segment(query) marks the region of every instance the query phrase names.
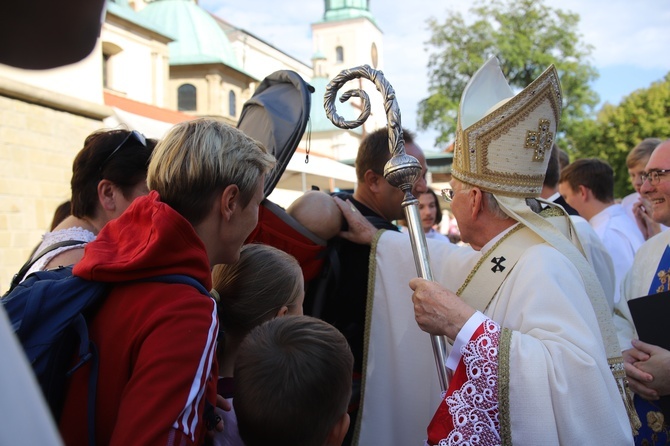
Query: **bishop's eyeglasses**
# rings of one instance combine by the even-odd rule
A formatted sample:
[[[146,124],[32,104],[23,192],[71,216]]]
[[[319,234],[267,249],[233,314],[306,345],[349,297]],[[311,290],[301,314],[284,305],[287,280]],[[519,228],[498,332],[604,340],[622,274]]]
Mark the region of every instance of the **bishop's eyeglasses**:
[[[445,188],[441,190],[441,195],[443,199],[447,202],[451,202],[454,198],[455,192],[452,188]]]

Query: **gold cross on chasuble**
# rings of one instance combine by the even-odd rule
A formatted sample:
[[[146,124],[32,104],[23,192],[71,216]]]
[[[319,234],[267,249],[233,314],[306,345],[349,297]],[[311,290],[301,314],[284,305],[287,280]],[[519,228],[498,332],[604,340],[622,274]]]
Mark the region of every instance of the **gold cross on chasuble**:
[[[550,122],[546,119],[540,119],[537,131],[528,130],[526,135],[525,148],[534,149],[533,161],[538,161],[540,162],[544,160],[545,153],[550,150],[553,140],[553,133],[549,131]]]

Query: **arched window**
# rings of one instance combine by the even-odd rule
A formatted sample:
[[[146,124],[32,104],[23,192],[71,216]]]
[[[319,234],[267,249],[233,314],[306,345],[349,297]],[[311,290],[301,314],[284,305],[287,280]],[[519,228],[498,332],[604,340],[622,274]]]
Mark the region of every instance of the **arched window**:
[[[237,116],[236,115],[236,95],[234,91],[230,90],[228,95],[229,103],[229,115],[233,117]]]
[[[106,41],[102,43],[102,55],[103,53],[102,65],[103,87],[111,89],[115,87],[113,74],[114,70],[114,56],[123,51],[121,47],[113,43]]]
[[[343,47],[341,46],[337,46],[336,49],[336,62],[338,63],[342,63],[344,62]]]
[[[196,87],[190,84],[182,84],[178,89],[178,111],[195,111],[197,103],[196,100]]]

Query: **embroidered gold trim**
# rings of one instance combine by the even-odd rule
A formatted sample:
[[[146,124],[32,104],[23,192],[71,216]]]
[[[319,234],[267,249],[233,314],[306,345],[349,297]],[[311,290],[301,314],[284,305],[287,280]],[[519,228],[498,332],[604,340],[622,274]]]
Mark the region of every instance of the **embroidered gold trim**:
[[[360,433],[364,402],[366,383],[367,368],[369,348],[370,332],[372,317],[372,313],[374,298],[374,294],[376,266],[376,252],[378,243],[381,236],[386,230],[381,228],[375,234],[371,243],[370,250],[368,270],[367,298],[366,301],[366,311],[364,329],[364,340],[361,378],[360,401],[357,416],[356,425],[352,440],[352,444],[358,444]]]
[[[454,160],[452,167],[452,175],[461,181],[475,185],[487,191],[522,197],[537,196],[541,190],[544,177],[544,168],[541,174],[527,174],[531,161],[527,165],[521,164],[512,173],[493,170],[490,165],[488,149],[491,143],[514,131],[523,133],[524,129],[518,128],[530,114],[543,104],[548,103],[553,116],[547,116],[539,121],[538,142],[543,148],[551,147],[555,132],[551,131],[551,118],[554,122],[554,130],[558,127],[562,105],[561,100],[562,95],[556,69],[552,66],[520,93],[513,97],[506,103],[466,129],[462,129],[460,119],[458,121]],[[524,136],[520,133],[517,147],[509,146],[510,153],[524,150]],[[549,161],[539,151],[534,162],[541,161],[544,165]]]
[[[545,218],[556,217],[561,217],[565,215],[565,214],[562,210],[557,207],[548,207],[542,210],[539,214],[541,216]]]
[[[509,396],[510,386],[510,355],[512,331],[506,328],[501,328],[501,334],[498,349],[498,402],[501,445],[512,445],[510,410]]]
[[[633,399],[633,395],[629,387],[624,364],[623,357],[615,357],[611,358],[608,358],[608,364],[617,384],[617,387],[622,398],[629,420],[632,431],[634,436],[638,435],[638,432],[642,424],[634,405]]]

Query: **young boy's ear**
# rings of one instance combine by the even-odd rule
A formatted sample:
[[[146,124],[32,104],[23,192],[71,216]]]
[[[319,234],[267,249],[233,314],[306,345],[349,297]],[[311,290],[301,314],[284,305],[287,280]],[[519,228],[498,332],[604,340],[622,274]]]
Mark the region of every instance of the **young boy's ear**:
[[[330,433],[324,446],[341,446],[349,428],[350,422],[350,418],[349,414],[345,412],[335,425],[333,427]]]

